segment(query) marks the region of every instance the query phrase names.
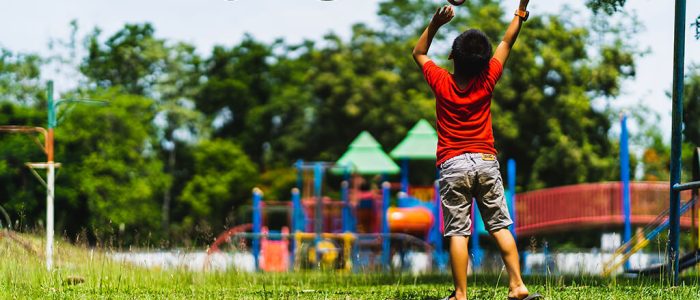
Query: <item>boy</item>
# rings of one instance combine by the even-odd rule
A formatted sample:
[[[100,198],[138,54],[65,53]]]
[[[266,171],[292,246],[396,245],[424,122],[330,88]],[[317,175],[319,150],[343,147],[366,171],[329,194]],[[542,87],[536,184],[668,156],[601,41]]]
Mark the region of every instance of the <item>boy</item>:
[[[419,39],[413,51],[414,60],[422,69],[426,80],[435,94],[438,135],[437,165],[440,170],[440,193],[444,218],[444,235],[450,239],[450,258],[455,290],[447,299],[466,299],[468,256],[468,240],[471,233],[471,218],[472,198],[475,198],[487,229],[497,242],[509,276],[509,288],[508,299],[532,299],[541,298],[539,294],[530,295],[520,276],[519,257],[514,239],[508,228],[512,223],[505,200],[501,176],[494,146],[491,121],[490,104],[494,88],[502,73],[503,67],[516,40],[522,24],[528,18],[527,5],[530,0],[520,0],[520,5],[501,42],[493,55],[490,42],[483,32],[473,29],[468,30],[454,40],[450,57],[454,64],[454,75],[434,64],[426,54],[438,29],[454,17],[454,9],[447,5],[437,10],[429,25]]]

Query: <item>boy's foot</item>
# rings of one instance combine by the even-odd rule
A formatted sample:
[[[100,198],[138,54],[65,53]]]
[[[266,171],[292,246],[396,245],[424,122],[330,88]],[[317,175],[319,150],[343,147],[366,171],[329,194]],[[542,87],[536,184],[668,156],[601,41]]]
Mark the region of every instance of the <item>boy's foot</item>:
[[[538,293],[534,293],[531,295],[529,295],[524,298],[521,299],[512,297],[508,297],[508,300],[531,300],[540,299],[544,299],[544,296]]]
[[[523,284],[520,285],[514,288],[509,289],[508,298],[509,300],[513,299],[520,300],[525,299],[530,296],[527,287]]]
[[[441,299],[444,300],[451,300],[456,299],[456,291],[453,291],[448,297]]]

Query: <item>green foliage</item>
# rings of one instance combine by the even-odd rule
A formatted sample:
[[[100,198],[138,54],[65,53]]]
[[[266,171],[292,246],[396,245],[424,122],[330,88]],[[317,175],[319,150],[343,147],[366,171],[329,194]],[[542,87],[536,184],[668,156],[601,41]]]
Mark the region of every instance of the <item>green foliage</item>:
[[[280,200],[287,200],[291,199],[291,189],[295,187],[297,183],[297,173],[295,169],[289,168],[281,168],[277,169],[272,169],[265,172],[260,175],[260,187],[264,194],[265,199]]]
[[[43,136],[39,134],[27,134],[0,132],[0,183],[0,204],[6,209],[13,213],[13,219],[21,222],[20,226],[24,229],[28,227],[33,228],[41,220],[46,218],[40,215],[43,211],[45,198],[45,190],[32,175],[29,169],[25,166],[25,162],[41,162],[46,160],[46,156],[39,145],[35,142],[34,138],[43,145]],[[0,124],[16,124],[39,125],[45,121],[45,113],[41,111],[27,108],[10,102],[0,103]],[[23,216],[40,216],[37,218],[23,218]]]
[[[153,86],[155,78],[151,75],[161,72],[164,66],[167,55],[164,41],[154,37],[154,28],[149,23],[141,25],[132,25],[128,24],[105,42],[105,48],[100,44],[99,37],[101,32],[97,29],[89,36],[88,49],[89,53],[80,69],[87,77],[92,79],[99,87],[121,86],[127,93],[143,95],[147,89]]]
[[[218,140],[203,141],[193,149],[195,168],[193,177],[188,181],[183,190],[179,200],[189,207],[189,214],[184,218],[182,226],[186,228],[195,225],[205,225],[210,226],[217,230],[223,230],[224,225],[228,225],[225,219],[234,207],[241,205],[250,197],[252,189],[257,181],[257,171],[256,167],[238,145],[230,141]]]
[[[586,5],[588,7],[596,13],[603,12],[610,15],[616,12],[620,11],[625,4],[626,0],[587,0]]]
[[[39,85],[40,69],[43,62],[39,56],[34,54],[17,54],[5,49],[0,48],[0,102],[8,102],[30,104],[36,104],[39,100],[44,98]]]
[[[154,133],[153,121],[154,115],[154,101],[138,96],[119,94],[116,90],[91,94],[91,98],[110,99],[110,106],[101,108],[78,106],[73,110],[69,119],[58,127],[56,133],[57,147],[56,157],[64,163],[63,175],[58,177],[56,194],[61,203],[57,218],[75,233],[82,228],[90,228],[95,236],[100,239],[108,239],[114,232],[114,227],[120,227],[127,231],[129,236],[157,234],[157,225],[160,221],[159,206],[152,200],[171,184],[171,178],[162,171],[162,163],[151,150],[150,140]],[[73,213],[82,211],[86,213],[80,216]],[[125,243],[134,242],[125,236]]]
[[[267,141],[263,137],[255,134],[268,131],[270,120],[265,123],[250,120],[252,108],[267,104],[272,93],[272,83],[274,79],[269,74],[271,66],[269,62],[272,57],[270,46],[257,42],[251,36],[246,36],[240,44],[229,49],[219,46],[214,48],[210,58],[206,62],[206,66],[203,74],[207,79],[196,99],[197,107],[213,120],[219,118],[219,123],[214,136],[233,138],[241,143],[246,152],[251,154],[252,158],[259,162],[261,158],[263,143]],[[251,131],[257,126],[263,126],[263,130]]]
[[[686,75],[684,91],[683,125],[683,133],[685,140],[697,146],[700,146],[700,66],[693,66]]]

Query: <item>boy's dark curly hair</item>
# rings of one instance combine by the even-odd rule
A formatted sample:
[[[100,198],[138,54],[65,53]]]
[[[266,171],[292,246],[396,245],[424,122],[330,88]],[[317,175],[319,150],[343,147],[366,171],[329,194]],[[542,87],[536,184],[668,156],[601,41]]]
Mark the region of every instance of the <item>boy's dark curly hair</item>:
[[[469,29],[458,36],[454,41],[452,47],[452,57],[454,61],[455,68],[455,72],[467,76],[473,76],[482,72],[487,66],[492,54],[492,46],[489,39],[484,32],[476,29]]]

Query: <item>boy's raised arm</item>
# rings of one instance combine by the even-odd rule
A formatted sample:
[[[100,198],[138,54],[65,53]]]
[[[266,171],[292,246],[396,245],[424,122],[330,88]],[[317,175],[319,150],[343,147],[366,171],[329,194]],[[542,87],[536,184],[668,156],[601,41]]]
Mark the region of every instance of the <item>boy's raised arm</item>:
[[[429,48],[435,35],[440,27],[449,22],[453,18],[455,14],[452,6],[446,5],[437,10],[429,25],[422,34],[413,50],[413,57],[417,64],[422,68],[424,64],[430,60],[430,59],[427,55]]]
[[[521,28],[522,24],[528,18],[527,6],[530,0],[520,0],[519,7],[504,36],[503,39],[498,46],[495,52],[494,57],[496,59],[503,65],[505,64],[509,56],[510,52],[516,40]]]

